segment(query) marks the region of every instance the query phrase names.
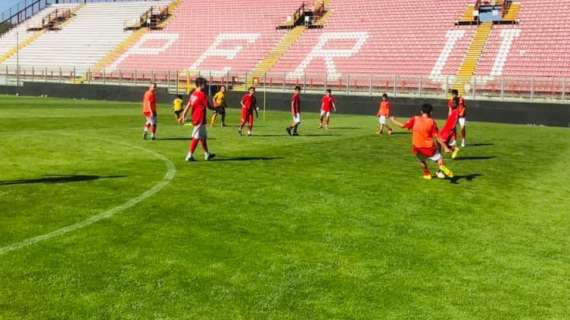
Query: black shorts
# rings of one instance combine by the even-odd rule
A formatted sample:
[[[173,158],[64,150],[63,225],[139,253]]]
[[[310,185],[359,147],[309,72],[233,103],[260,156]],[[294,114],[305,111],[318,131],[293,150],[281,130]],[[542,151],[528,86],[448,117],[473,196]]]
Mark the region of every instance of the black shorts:
[[[222,115],[226,113],[225,108],[221,107],[217,107],[219,108],[214,108],[214,112],[217,114],[218,114]]]
[[[179,111],[174,111],[174,115],[175,114],[177,118],[180,118],[181,113],[182,115],[183,110],[177,110]]]

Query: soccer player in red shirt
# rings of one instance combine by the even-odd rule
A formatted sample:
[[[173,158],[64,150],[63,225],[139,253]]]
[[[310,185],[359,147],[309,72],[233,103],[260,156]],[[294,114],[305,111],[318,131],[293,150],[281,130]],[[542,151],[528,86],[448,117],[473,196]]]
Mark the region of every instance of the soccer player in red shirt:
[[[464,147],[466,146],[466,106],[465,101],[459,94],[458,90],[454,89],[452,91],[452,97],[448,103],[449,110],[449,114],[451,114],[453,105],[455,99],[459,99],[458,108],[459,115],[458,122],[460,126],[461,140],[461,146]]]
[[[330,123],[330,115],[331,111],[335,111],[336,113],[336,100],[332,95],[332,91],[328,88],[325,95],[322,99],[321,103],[320,124],[320,129],[324,128],[328,130]]]
[[[448,148],[441,140],[438,135],[438,130],[436,122],[431,117],[433,107],[429,104],[424,104],[421,108],[421,115],[410,118],[405,124],[395,120],[392,116],[391,120],[400,127],[412,130],[412,142],[413,146],[412,151],[419,161],[423,171],[423,178],[431,180],[432,176],[426,161],[431,160],[438,164],[439,170],[435,173],[438,178],[453,177],[453,172],[446,167],[442,156],[439,151],[438,144],[442,146],[446,152],[450,152]]]
[[[179,123],[184,124],[188,112],[191,111],[191,121],[194,127],[192,134],[192,138],[188,153],[185,160],[189,162],[191,161],[195,161],[194,154],[198,144],[201,143],[205,158],[207,161],[212,160],[215,156],[215,154],[209,152],[207,141],[207,111],[209,104],[206,92],[207,80],[203,78],[199,77],[195,80],[196,89],[192,93],[188,102],[180,118],[178,119]]]
[[[452,152],[451,158],[456,159],[460,150],[457,146],[456,128],[460,114],[460,100],[457,96],[453,101],[448,118],[444,126],[440,132],[439,136],[442,141]]]
[[[300,94],[301,90],[300,86],[296,86],[293,94],[291,100],[291,106],[292,124],[285,129],[289,135],[298,136],[298,128],[301,123],[301,103]]]
[[[248,124],[248,136],[252,136],[253,134],[254,117],[253,115],[254,111],[257,119],[259,117],[257,104],[256,95],[255,96],[256,91],[254,87],[250,87],[247,93],[242,97],[241,104],[242,108],[241,113],[241,123],[238,132],[241,135],[243,135],[243,129],[246,124]]]
[[[388,129],[388,135],[392,135],[393,129],[387,125],[387,121],[390,117],[391,113],[391,108],[392,106],[387,94],[385,92],[382,96],[382,100],[379,106],[379,110],[378,111],[377,116],[379,120],[379,125],[378,129],[377,134],[382,135],[385,127]]]
[[[157,85],[153,82],[145,93],[143,99],[143,114],[145,118],[146,122],[145,122],[143,139],[147,140],[149,131],[151,132],[151,139],[156,141],[157,121],[157,116],[156,93],[156,89]]]

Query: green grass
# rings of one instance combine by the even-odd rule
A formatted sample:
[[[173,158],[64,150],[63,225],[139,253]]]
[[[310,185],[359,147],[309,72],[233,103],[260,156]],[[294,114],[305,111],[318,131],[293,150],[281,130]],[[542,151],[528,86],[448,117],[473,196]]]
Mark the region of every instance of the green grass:
[[[0,97],[0,152],[2,159],[0,178],[0,248],[77,223],[136,197],[162,180],[166,170],[164,162],[140,147],[159,153],[172,161],[178,169],[174,180],[159,193],[107,219],[71,233],[0,255],[0,319],[570,319],[570,169],[570,133],[569,129],[473,123],[469,125],[470,146],[463,151],[461,161],[447,161],[459,179],[424,181],[410,149],[410,135],[375,136],[376,118],[335,114],[330,132],[318,131],[317,114],[305,114],[301,137],[286,137],[287,113],[267,113],[267,121],[258,121],[255,138],[239,137],[235,127],[210,130],[210,148],[220,156],[217,162],[184,163],[190,128],[176,125],[164,105],[160,120],[159,142],[141,141],[142,121],[139,104],[7,97]],[[79,180],[55,183],[29,183],[48,176],[74,176]],[[238,114],[233,108],[229,121],[235,125]]]

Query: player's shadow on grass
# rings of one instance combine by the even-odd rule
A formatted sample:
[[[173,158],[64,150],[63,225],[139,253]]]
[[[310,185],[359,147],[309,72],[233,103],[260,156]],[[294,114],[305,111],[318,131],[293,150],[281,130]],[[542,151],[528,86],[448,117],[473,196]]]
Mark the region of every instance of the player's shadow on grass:
[[[292,137],[290,136],[286,133],[282,134],[258,134],[257,136],[255,133],[253,137],[259,137],[263,138],[274,137],[278,137],[289,138],[294,139],[292,138],[311,137],[326,137],[335,136],[332,134],[301,134],[298,136],[294,136]]]
[[[242,162],[253,161],[268,161],[285,159],[282,157],[257,157],[251,156],[253,157],[242,156],[244,157],[234,157],[218,158],[212,161],[217,162],[239,162],[244,161]]]
[[[157,140],[162,141],[190,141],[191,139],[191,137],[168,137],[166,138],[160,138]],[[214,138],[208,138],[208,140],[217,140]]]
[[[472,181],[476,179],[477,178],[482,176],[482,174],[476,173],[475,174],[465,175],[457,175],[450,179],[450,183],[455,184],[459,184],[459,183],[461,180]]]
[[[461,157],[461,156],[457,158],[456,157],[455,161],[470,161],[485,160],[489,160],[497,158],[494,156],[469,156]]]
[[[490,146],[494,146],[494,143],[477,143],[475,144],[469,144],[468,147],[479,147]]]
[[[24,179],[10,180],[0,181],[0,186],[19,185],[42,184],[61,184],[81,182],[89,181],[93,181],[103,179],[111,179],[124,178],[127,176],[110,176],[88,175],[64,175],[60,176],[48,176],[40,178],[30,179]]]
[[[360,129],[362,128],[356,127],[335,127],[333,126],[329,128],[332,130],[353,130]]]

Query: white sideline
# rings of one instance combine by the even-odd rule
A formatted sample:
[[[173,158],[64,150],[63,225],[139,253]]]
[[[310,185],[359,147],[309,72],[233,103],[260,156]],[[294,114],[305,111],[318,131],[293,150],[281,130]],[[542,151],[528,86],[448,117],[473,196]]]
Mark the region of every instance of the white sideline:
[[[85,220],[59,229],[46,234],[34,237],[18,242],[0,248],[0,256],[10,252],[22,249],[40,242],[45,241],[73,232],[91,225],[100,221],[111,217],[120,212],[130,208],[152,196],[160,191],[169,184],[171,183],[176,174],[176,168],[173,162],[164,156],[154,151],[142,147],[124,144],[130,148],[137,149],[144,151],[163,161],[167,169],[167,171],[163,177],[162,180],[146,191],[138,196],[133,198],[122,204],[93,216],[92,216]]]

